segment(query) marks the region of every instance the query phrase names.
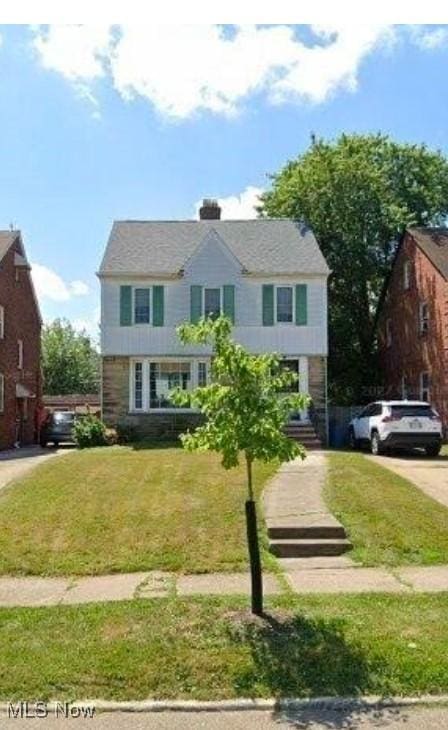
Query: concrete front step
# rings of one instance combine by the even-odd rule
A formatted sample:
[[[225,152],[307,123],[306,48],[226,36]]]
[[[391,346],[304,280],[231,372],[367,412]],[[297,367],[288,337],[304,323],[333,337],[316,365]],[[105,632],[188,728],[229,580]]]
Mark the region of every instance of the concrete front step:
[[[347,539],[333,539],[329,540],[319,539],[277,539],[270,542],[270,552],[278,557],[285,558],[328,556],[340,555],[352,549],[352,544]]]
[[[345,529],[340,525],[324,525],[277,525],[268,527],[268,536],[271,541],[282,540],[316,540],[320,539],[325,540],[337,540],[346,538]]]

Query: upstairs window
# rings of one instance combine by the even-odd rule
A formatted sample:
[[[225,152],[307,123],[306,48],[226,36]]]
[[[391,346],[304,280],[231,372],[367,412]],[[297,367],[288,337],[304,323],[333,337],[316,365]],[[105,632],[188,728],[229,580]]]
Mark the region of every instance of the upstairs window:
[[[403,269],[403,289],[407,291],[410,287],[411,273],[411,263],[408,259],[404,262]]]
[[[214,319],[218,318],[220,315],[222,310],[221,301],[221,288],[204,288],[204,317],[210,317]]]
[[[18,369],[23,369],[23,343],[22,339],[17,341],[18,351]]]
[[[420,374],[420,400],[427,402],[430,402],[430,378],[429,373],[425,371]]]
[[[419,328],[420,334],[424,334],[428,332],[429,328],[429,308],[427,302],[421,302],[419,309]]]
[[[4,339],[4,330],[5,316],[5,312],[4,307],[0,305],[0,339]]]
[[[293,323],[293,287],[289,286],[281,286],[276,289],[277,320],[278,323]]]
[[[150,324],[150,288],[136,288],[134,291],[134,324]]]

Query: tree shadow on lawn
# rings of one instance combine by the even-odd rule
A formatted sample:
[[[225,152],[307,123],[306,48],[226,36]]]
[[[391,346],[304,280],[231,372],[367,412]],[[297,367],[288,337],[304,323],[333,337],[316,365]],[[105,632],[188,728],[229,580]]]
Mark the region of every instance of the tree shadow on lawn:
[[[134,441],[128,444],[134,450],[138,451],[145,450],[151,450],[176,449],[182,449],[182,444],[180,440],[170,439],[163,439],[158,440],[152,439],[141,439],[143,440]]]
[[[347,641],[343,628],[343,621],[339,619],[310,618],[302,615],[281,615],[265,614],[261,618],[234,615],[230,617],[229,630],[231,640],[249,646],[253,661],[251,666],[233,679],[239,696],[255,696],[261,692],[278,698],[319,697],[358,697],[371,692],[386,673],[386,662],[380,658],[368,659],[363,649],[354,641]],[[321,723],[323,727],[336,728],[356,727],[356,723],[366,717],[383,725],[397,718],[397,711],[379,705],[373,708],[360,701],[336,705],[329,711],[317,705],[300,711],[294,708],[278,710],[275,714],[278,720],[289,721],[299,727],[308,727],[312,721]]]

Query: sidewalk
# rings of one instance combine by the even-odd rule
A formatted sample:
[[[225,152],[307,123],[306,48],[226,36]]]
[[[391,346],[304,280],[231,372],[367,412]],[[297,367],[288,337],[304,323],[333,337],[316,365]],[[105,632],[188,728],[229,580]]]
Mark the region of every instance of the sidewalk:
[[[84,577],[50,578],[40,577],[0,577],[0,607],[70,605],[94,602],[103,602],[145,598],[167,597],[171,595],[187,596],[198,595],[250,595],[250,579],[248,573],[184,575],[155,571],[150,572]],[[383,568],[339,567],[324,562],[321,566],[307,567],[303,564],[297,565],[286,577],[293,592],[299,594],[390,592],[390,593],[435,592],[448,591],[448,566],[420,567],[401,567],[392,573]],[[266,596],[283,593],[283,587],[275,575],[264,573],[264,588]]]
[[[60,449],[44,449],[38,446],[34,446],[0,452],[0,489],[16,479],[20,478],[40,464],[50,459],[68,452],[68,450]]]

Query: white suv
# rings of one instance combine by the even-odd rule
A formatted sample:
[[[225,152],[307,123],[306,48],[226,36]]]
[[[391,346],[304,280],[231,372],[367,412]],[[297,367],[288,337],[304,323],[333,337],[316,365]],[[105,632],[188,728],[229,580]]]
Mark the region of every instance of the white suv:
[[[428,456],[437,456],[441,448],[443,436],[442,424],[439,415],[426,401],[379,401],[372,403],[365,407],[358,417],[352,419],[349,425],[349,439],[351,447],[355,449],[365,443],[369,443],[372,454],[380,454],[395,448],[424,448]]]

